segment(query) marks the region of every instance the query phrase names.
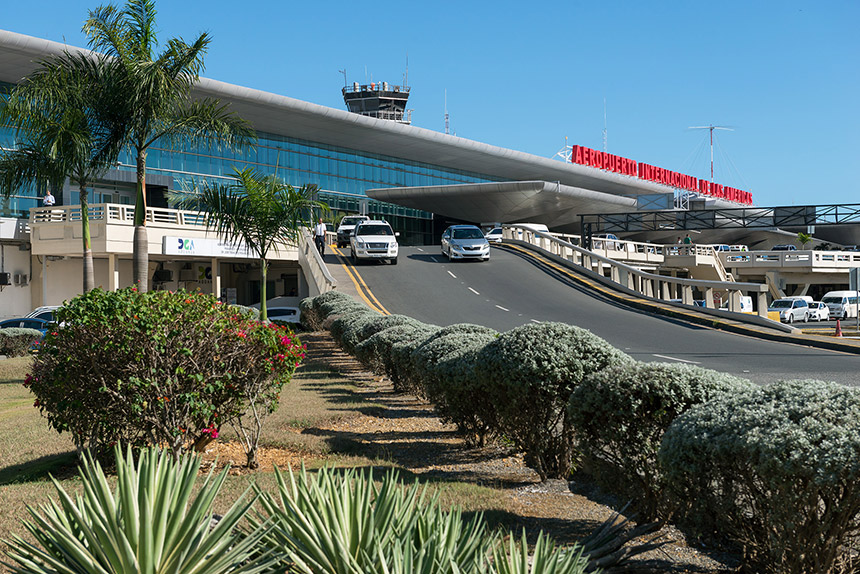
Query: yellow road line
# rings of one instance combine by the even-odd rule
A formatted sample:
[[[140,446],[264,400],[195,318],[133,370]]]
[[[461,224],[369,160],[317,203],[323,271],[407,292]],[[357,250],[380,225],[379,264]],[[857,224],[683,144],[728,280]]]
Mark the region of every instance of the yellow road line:
[[[391,315],[379,301],[372,292],[358,272],[354,267],[346,264],[346,257],[335,245],[329,245],[330,249],[337,255],[341,265],[344,270],[350,278],[356,288],[359,295],[367,305],[385,315]]]

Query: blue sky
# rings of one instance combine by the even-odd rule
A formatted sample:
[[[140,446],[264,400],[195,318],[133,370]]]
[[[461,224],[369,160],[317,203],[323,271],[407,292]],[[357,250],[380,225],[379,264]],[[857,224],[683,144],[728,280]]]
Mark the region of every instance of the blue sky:
[[[444,132],[445,91],[452,132],[462,137],[551,158],[567,142],[603,150],[605,100],[608,152],[702,178],[709,178],[707,131],[687,129],[710,124],[734,128],[715,132],[715,182],[752,192],[756,205],[843,203],[860,202],[857,178],[860,132],[860,33],[860,2],[853,1],[591,2],[535,3],[502,1],[374,3],[331,1],[240,2],[185,0],[158,1],[160,38],[179,36],[189,39],[206,30],[213,36],[204,76],[342,109],[343,68],[350,82],[383,81],[401,84],[408,56],[413,125]],[[79,46],[87,45],[79,28],[96,1],[47,0],[4,6],[0,28]]]

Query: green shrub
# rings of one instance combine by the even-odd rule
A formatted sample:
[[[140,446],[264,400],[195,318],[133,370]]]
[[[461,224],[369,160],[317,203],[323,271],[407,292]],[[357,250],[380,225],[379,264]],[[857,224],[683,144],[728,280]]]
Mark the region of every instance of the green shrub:
[[[344,293],[335,290],[331,290],[314,297],[309,297],[302,300],[300,304],[301,318],[302,326],[308,330],[317,330],[323,328],[322,324],[326,317],[322,308],[325,305],[327,310],[331,304],[350,302],[356,303],[352,297]]]
[[[526,463],[540,475],[541,479],[566,477],[572,465],[573,449],[572,435],[567,413],[567,405],[572,391],[585,376],[612,365],[632,361],[629,357],[589,331],[561,323],[526,324],[505,333],[484,347],[477,357],[476,371],[481,378],[482,387],[496,400],[498,432],[510,439],[525,453]]]
[[[316,311],[314,305],[315,297],[308,297],[301,300],[299,304],[300,318],[300,323],[305,330],[312,331],[317,331],[320,327],[317,321]]]
[[[429,326],[416,320],[389,327],[376,333],[355,346],[355,355],[358,360],[377,374],[389,376],[393,368],[391,353],[391,348],[396,342],[418,336],[418,332],[428,332]],[[419,335],[422,337],[427,335]]]
[[[412,352],[425,342],[427,338],[439,331],[440,327],[427,325],[423,328],[409,333],[395,341],[391,344],[389,352],[390,357],[387,363],[387,374],[397,392],[405,392],[418,396],[422,394],[412,358]]]
[[[661,481],[656,458],[663,435],[674,419],[694,406],[726,393],[748,391],[755,387],[748,380],[690,365],[634,362],[609,367],[585,377],[573,391],[569,401],[569,415],[578,446],[596,479],[608,489],[637,503],[637,517],[647,521],[657,516],[661,490]]]
[[[42,334],[39,330],[26,328],[7,328],[5,329],[0,329],[0,355],[4,355],[8,357],[17,357],[26,355],[34,345],[38,344],[42,338]]]
[[[378,312],[362,305],[360,308],[352,309],[337,315],[332,315],[333,320],[328,327],[332,338],[339,343],[347,352],[352,353],[352,347],[349,343],[351,342],[353,334],[359,330],[365,325],[383,316]]]
[[[443,421],[455,423],[468,444],[474,446],[484,446],[487,437],[496,426],[496,400],[482,384],[482,378],[477,375],[475,368],[477,354],[499,335],[489,329],[483,332],[471,332],[465,331],[450,333],[445,337],[435,339],[433,343],[434,364],[425,376],[428,381],[425,385],[438,413]]]
[[[458,335],[474,336],[485,342],[497,336],[498,332],[490,328],[472,324],[454,324],[440,329],[428,337],[411,353],[410,358],[412,363],[411,372],[414,378],[413,385],[421,396],[435,403],[439,401],[442,397],[439,387],[440,380],[435,375],[434,371],[441,357],[457,350],[463,338]]]
[[[282,386],[288,382],[304,354],[303,347],[287,328],[250,319],[228,305],[221,305],[212,296],[199,293],[156,291],[143,294],[132,288],[111,292],[97,289],[73,299],[56,312],[61,327],[45,336],[27,382],[36,398],[36,405],[57,432],[70,432],[78,448],[102,449],[112,443],[167,445],[177,454],[190,447],[213,440],[225,422],[236,428],[245,447],[249,466],[256,466],[256,451],[264,417],[276,407]]]
[[[214,477],[210,474],[199,489],[194,487],[200,468],[200,458],[187,455],[174,462],[167,451],[146,450],[140,453],[136,465],[129,450],[125,459],[117,449],[116,481],[108,479],[97,462],[87,456],[80,465],[81,493],[74,497],[65,491],[58,481],[52,479],[59,499],[30,510],[32,520],[24,523],[32,542],[16,535],[8,544],[7,555],[14,564],[7,564],[12,572],[35,574],[55,572],[101,573],[108,572],[169,572],[177,574],[218,574],[267,571],[281,556],[261,555],[259,548],[265,531],[261,528],[251,533],[241,533],[242,520],[253,501],[237,500],[212,528],[213,505],[227,475],[226,470]]]
[[[405,324],[420,324],[416,319],[403,315],[395,314],[381,316],[368,323],[363,324],[361,328],[353,331],[348,335],[345,345],[354,354],[356,346],[377,333],[394,326]]]
[[[743,393],[725,396],[694,408],[677,418],[665,433],[658,458],[667,480],[667,489],[685,516],[701,530],[712,529],[742,544],[748,571],[767,573],[812,574],[832,572],[848,541],[860,534],[858,515],[860,511],[860,390],[822,381],[785,381]]]

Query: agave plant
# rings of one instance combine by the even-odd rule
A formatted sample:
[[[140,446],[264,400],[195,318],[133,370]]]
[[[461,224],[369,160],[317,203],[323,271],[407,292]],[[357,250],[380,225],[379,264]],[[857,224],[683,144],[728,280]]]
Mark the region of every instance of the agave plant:
[[[576,546],[570,549],[564,549],[556,546],[550,537],[541,532],[539,535],[533,550],[530,554],[525,531],[523,531],[521,541],[516,543],[513,536],[509,537],[507,545],[503,544],[496,547],[493,553],[493,562],[494,572],[498,574],[582,574],[590,571],[588,558],[583,555],[582,547]]]
[[[237,525],[253,503],[252,497],[244,495],[216,522],[213,518],[212,505],[226,477],[226,470],[214,477],[211,471],[193,499],[194,486],[200,465],[200,457],[185,455],[175,462],[170,452],[153,449],[141,451],[136,465],[130,449],[123,458],[121,450],[116,448],[117,476],[115,492],[111,490],[109,481],[98,462],[85,453],[80,466],[83,492],[73,497],[52,477],[59,499],[29,510],[33,521],[25,521],[26,528],[35,540],[32,544],[17,535],[8,543],[7,555],[13,563],[3,563],[14,573],[77,573],[204,574],[269,572],[280,558],[271,552],[261,553],[259,543],[267,528],[263,524],[250,533],[240,533]]]
[[[311,477],[303,467],[297,477],[290,468],[287,476],[277,470],[278,496],[261,493],[262,518],[272,520],[273,526],[266,543],[275,551],[287,551],[289,569],[310,574],[390,574],[414,572],[430,574],[479,573],[486,571],[486,562],[497,538],[488,532],[481,514],[466,522],[459,511],[447,512],[439,508],[436,496],[428,496],[426,484],[423,488],[416,482],[409,486],[402,484],[396,471],[391,470],[385,473],[379,486],[375,485],[371,471],[323,469]]]

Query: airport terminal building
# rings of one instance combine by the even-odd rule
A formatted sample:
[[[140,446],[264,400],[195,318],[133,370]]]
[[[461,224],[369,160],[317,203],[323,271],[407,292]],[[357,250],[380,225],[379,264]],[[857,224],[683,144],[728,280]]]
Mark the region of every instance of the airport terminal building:
[[[320,198],[336,211],[363,213],[390,221],[406,244],[436,243],[440,230],[451,221],[475,223],[537,221],[560,231],[575,231],[581,213],[611,213],[674,208],[679,193],[706,206],[735,207],[751,203],[749,196],[689,186],[690,181],[650,166],[632,171],[630,161],[575,146],[570,161],[545,158],[412,126],[404,105],[410,88],[384,83],[343,87],[346,110],[334,109],[280,95],[202,78],[193,90],[196,97],[218,98],[252,125],[260,136],[255,148],[239,154],[221,149],[178,149],[156,144],[147,155],[147,194],[152,274],[154,288],[201,288],[245,304],[254,303],[259,287],[253,261],[206,234],[198,217],[170,208],[166,192],[191,189],[202,181],[226,181],[235,168],[251,167],[267,174],[275,174],[291,185],[317,184]],[[80,229],[77,190],[67,182],[51,214],[46,214],[39,201],[42,192],[34,187],[20,190],[0,202],[0,280],[8,273],[8,285],[0,285],[0,317],[17,316],[40,304],[56,304],[80,291]],[[130,215],[133,211],[135,188],[134,158],[124,153],[115,167],[89,189],[97,285],[110,289],[130,284],[131,277]],[[45,57],[80,49],[0,29],[0,92],[7,92]],[[306,291],[295,251],[286,250],[278,254],[271,294],[300,296]],[[16,145],[9,126],[0,126],[0,146],[9,149]],[[193,252],[176,247],[191,237],[200,247]]]

